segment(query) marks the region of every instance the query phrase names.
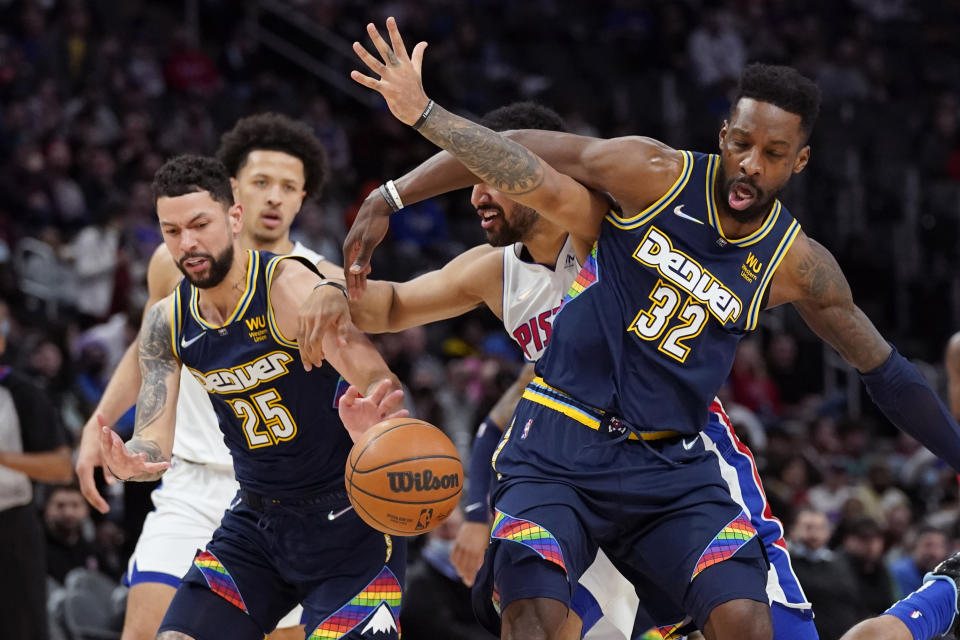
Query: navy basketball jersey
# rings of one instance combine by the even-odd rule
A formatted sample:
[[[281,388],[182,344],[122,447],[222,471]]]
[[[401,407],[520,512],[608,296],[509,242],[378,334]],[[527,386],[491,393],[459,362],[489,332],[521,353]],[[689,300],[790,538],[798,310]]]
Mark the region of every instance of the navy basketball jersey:
[[[600,237],[555,319],[553,338],[536,370],[546,382],[590,406],[611,412],[642,430],[675,430],[688,435],[699,431],[706,424],[708,407],[730,371],[738,342],[745,333],[756,328],[765,293],[776,270],[801,228],[779,201],[774,201],[758,231],[738,240],[725,237],[720,226],[713,191],[720,157],[683,151],[684,171],[666,194],[645,210],[627,218],[610,211],[602,225]]]
[[[342,487],[345,462],[352,443],[337,414],[336,403],[344,386],[338,373],[326,363],[306,373],[295,342],[279,333],[270,302],[270,284],[279,263],[286,259],[305,261],[295,256],[278,256],[265,252],[250,251],[245,292],[225,324],[217,327],[201,318],[198,305],[198,289],[183,279],[174,294],[172,337],[175,353],[210,396],[226,444],[232,455],[237,479],[242,487],[260,494],[282,497]]]

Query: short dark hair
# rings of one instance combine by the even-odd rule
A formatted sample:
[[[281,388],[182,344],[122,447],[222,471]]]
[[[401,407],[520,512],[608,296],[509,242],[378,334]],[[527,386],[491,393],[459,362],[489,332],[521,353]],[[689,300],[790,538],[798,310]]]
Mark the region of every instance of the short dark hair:
[[[180,155],[169,160],[157,170],[152,183],[154,200],[164,197],[177,197],[190,193],[207,191],[215,201],[229,207],[234,204],[232,189],[226,169],[220,161],[214,158],[196,155]]]
[[[733,105],[735,109],[741,98],[749,98],[768,103],[801,117],[801,125],[804,135],[808,138],[818,117],[821,100],[821,92],[815,83],[792,67],[757,63],[752,63],[744,68]]]
[[[491,110],[483,116],[480,123],[484,126],[495,131],[505,131],[515,129],[533,129],[566,132],[566,126],[561,116],[551,109],[543,105],[529,101],[517,102]]]
[[[327,171],[327,157],[323,146],[307,125],[277,113],[267,112],[246,117],[237,121],[233,128],[222,135],[216,156],[226,167],[230,176],[236,177],[245,164],[250,152],[256,150],[268,150],[282,152],[297,158],[303,163],[304,168],[305,190],[310,197],[316,195],[326,179]]]

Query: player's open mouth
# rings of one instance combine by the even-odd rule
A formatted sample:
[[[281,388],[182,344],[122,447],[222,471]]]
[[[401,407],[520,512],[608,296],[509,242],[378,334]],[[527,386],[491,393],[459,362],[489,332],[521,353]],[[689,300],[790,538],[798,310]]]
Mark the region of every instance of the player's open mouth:
[[[207,266],[208,262],[206,258],[199,257],[197,258],[191,258],[183,261],[184,267],[190,271],[199,271],[203,269]]]
[[[261,220],[266,227],[270,228],[274,228],[280,225],[282,221],[281,216],[277,213],[268,211],[261,214]]]
[[[756,189],[750,185],[742,182],[736,182],[731,185],[728,195],[728,203],[731,208],[737,210],[744,210],[751,206],[757,197]]]
[[[502,214],[498,209],[490,208],[477,209],[477,212],[481,219],[481,226],[485,229],[489,228],[493,223]]]

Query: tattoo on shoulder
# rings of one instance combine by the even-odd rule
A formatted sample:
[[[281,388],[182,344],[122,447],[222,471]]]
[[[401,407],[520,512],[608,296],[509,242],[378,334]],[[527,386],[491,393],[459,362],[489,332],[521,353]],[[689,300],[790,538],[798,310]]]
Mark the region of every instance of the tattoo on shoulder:
[[[140,392],[138,396],[135,425],[135,435],[159,417],[164,409],[167,398],[166,378],[177,371],[178,364],[173,355],[171,340],[170,321],[164,305],[156,305],[149,311],[141,333],[139,347],[139,361],[142,379]]]
[[[810,250],[803,257],[796,267],[796,274],[800,285],[804,291],[806,299],[825,303],[849,299],[852,303],[852,294],[848,283],[837,261],[827,249],[814,240],[807,238]]]
[[[455,116],[439,106],[435,106],[432,115],[424,123],[419,132],[430,141],[451,153],[481,179],[506,194],[520,195],[536,189],[544,181],[544,170],[538,158],[526,148],[515,142],[466,119]]]

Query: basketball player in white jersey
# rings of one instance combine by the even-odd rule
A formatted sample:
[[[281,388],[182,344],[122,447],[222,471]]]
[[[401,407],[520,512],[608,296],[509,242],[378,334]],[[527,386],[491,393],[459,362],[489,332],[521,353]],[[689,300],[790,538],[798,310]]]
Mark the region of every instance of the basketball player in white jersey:
[[[155,510],[148,515],[123,581],[130,586],[122,640],[152,640],[183,574],[187,571],[197,549],[203,549],[238,490],[231,460],[206,393],[184,367],[181,377],[172,467],[164,476],[162,485],[151,494]],[[326,158],[321,144],[305,126],[279,114],[261,114],[242,119],[222,137],[217,155],[231,173],[235,201],[243,207],[242,248],[303,256],[317,264],[322,273],[336,274],[341,268],[289,237],[289,230],[307,195],[316,195],[326,173]],[[109,507],[94,485],[93,468],[100,465],[99,424],[113,424],[136,400],[141,378],[134,341],[117,368],[94,416],[85,424],[76,466],[82,491],[93,506],[104,513]],[[145,309],[170,294],[183,276],[162,242],[151,259],[147,276],[149,296]],[[303,639],[299,607],[281,621],[271,640]]]

